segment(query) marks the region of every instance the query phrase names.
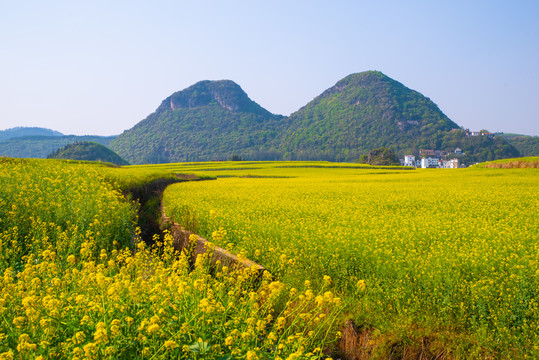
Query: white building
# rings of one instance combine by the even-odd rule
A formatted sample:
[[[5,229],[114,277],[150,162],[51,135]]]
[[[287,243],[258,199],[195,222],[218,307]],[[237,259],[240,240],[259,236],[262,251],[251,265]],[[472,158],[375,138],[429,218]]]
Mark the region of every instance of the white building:
[[[440,166],[440,160],[436,158],[432,158],[428,157],[430,158],[422,158],[421,161],[421,168],[435,168]]]
[[[442,166],[444,168],[451,168],[449,169],[459,168],[459,160],[457,159],[450,159],[452,160],[443,161]]]
[[[414,155],[405,155],[404,158],[404,166],[416,166],[416,160]]]

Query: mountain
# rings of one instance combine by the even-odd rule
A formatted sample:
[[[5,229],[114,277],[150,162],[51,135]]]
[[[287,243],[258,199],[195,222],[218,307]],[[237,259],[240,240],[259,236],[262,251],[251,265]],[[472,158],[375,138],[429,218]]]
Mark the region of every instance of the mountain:
[[[240,154],[244,157],[251,156],[262,158],[272,151],[276,151],[276,139],[284,129],[285,123],[282,116],[272,114],[250,99],[240,86],[229,80],[201,81],[184,90],[177,92],[166,98],[154,112],[131,129],[124,132],[111,142],[111,149],[132,163],[155,163],[189,161],[202,161],[227,159],[233,155]]]
[[[531,136],[519,134],[505,134],[500,134],[505,140],[516,148],[517,148],[521,155],[521,156],[526,157],[535,156],[539,156],[539,136]]]
[[[296,160],[313,160],[318,159],[352,161],[374,149],[382,147],[390,148],[401,157],[405,154],[418,154],[420,149],[435,149],[453,152],[456,147],[472,150],[471,145],[477,139],[469,139],[464,136],[457,136],[459,126],[448,118],[430,99],[377,71],[367,71],[347,76],[290,116],[290,127],[283,140],[283,147],[286,151],[285,159]],[[481,146],[489,148],[489,155],[497,149],[495,142],[485,138]],[[507,157],[515,156],[515,152],[511,150]]]
[[[0,156],[24,158],[46,158],[48,154],[68,144],[74,143],[78,141],[91,141],[99,143],[105,146],[109,145],[111,141],[116,136],[85,136],[65,135],[63,136],[27,136],[11,138],[6,140],[0,141]]]
[[[97,161],[105,162],[120,165],[129,165],[129,163],[111,150],[103,145],[89,141],[84,141],[66,145],[62,148],[56,150],[46,157],[50,159],[67,159],[74,160]]]
[[[64,136],[60,132],[49,129],[37,127],[16,127],[4,130],[0,130],[0,141],[8,139],[13,138],[28,136],[47,136],[51,137],[58,136]]]
[[[461,162],[468,164],[475,162],[519,156],[519,151],[500,137],[490,136],[473,137],[448,118],[430,99],[377,71],[367,71],[349,75],[288,117],[272,114],[250,99],[240,86],[229,80],[215,81],[202,81],[165,99],[157,109],[145,119],[113,140],[110,147],[120,155],[132,163],[162,163],[167,162],[221,160],[238,157],[248,160],[307,160],[356,161],[371,150],[381,148],[390,148],[401,158],[405,153],[418,155],[420,149],[431,149],[452,152],[458,147],[466,153],[461,156]]]

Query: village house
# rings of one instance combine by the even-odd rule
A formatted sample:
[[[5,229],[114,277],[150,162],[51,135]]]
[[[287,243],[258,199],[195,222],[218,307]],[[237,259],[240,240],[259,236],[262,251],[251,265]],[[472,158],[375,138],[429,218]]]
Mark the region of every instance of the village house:
[[[421,161],[421,168],[436,168],[440,167],[440,163],[441,161],[439,159],[435,158],[427,157],[429,158],[422,158]]]
[[[414,155],[405,155],[404,157],[403,166],[416,166],[416,160]]]
[[[457,159],[453,159],[449,160],[446,160],[442,161],[442,163],[441,167],[444,168],[450,169],[459,168],[459,160]]]
[[[419,151],[419,155],[420,157],[431,156],[435,156],[435,151],[431,149],[420,149]]]

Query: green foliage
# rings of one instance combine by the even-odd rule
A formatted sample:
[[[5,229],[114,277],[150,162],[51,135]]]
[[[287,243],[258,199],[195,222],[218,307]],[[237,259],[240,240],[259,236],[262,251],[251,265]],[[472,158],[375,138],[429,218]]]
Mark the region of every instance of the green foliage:
[[[229,161],[242,161],[244,160],[241,156],[237,155],[232,155],[229,159]]]
[[[363,155],[359,158],[361,163],[367,163],[371,165],[381,165],[385,166],[400,165],[399,159],[391,149],[382,147],[381,148],[370,150],[368,155]]]
[[[502,136],[505,140],[516,148],[520,152],[521,156],[539,156],[539,136],[530,136],[515,134],[502,134]]]
[[[295,113],[290,116],[292,127],[283,140],[291,159],[305,160],[319,155],[309,150],[322,148],[339,160],[353,161],[373,148],[390,147],[400,154],[422,148],[437,148],[440,139],[446,132],[459,127],[455,123],[448,119],[431,100],[378,72],[370,71],[348,76],[326,91]]]
[[[94,142],[87,141],[83,142],[78,142],[73,144],[69,144],[60,149],[58,149],[47,156],[50,159],[68,159],[73,160],[96,161],[111,163],[117,165],[128,165],[129,163],[114,152],[103,145]]]
[[[518,151],[501,139],[493,139],[482,135],[480,140],[466,138],[464,132],[452,121],[428,98],[379,72],[369,71],[346,77],[289,117],[273,115],[248,98],[238,85],[230,81],[200,82],[165,99],[155,112],[131,129],[126,131],[111,143],[111,148],[132,163],[160,163],[186,161],[224,160],[235,154],[246,160],[299,160],[354,161],[372,149],[383,147],[392,148],[398,156],[408,153],[417,154],[420,148],[454,151],[456,147],[467,149],[468,162],[486,161],[491,159],[518,156]]]
[[[441,140],[442,148],[448,151],[453,151],[457,147],[461,148],[465,155],[455,157],[459,158],[463,164],[470,165],[475,163],[500,159],[518,157],[521,155],[517,149],[499,136],[490,137],[486,136],[466,136],[465,130],[457,130],[445,134]]]
[[[186,161],[203,161],[228,159],[231,153],[247,158],[270,159],[277,146],[271,147],[272,143],[283,127],[282,117],[270,113],[249,99],[239,86],[230,81],[206,82],[198,83],[183,91],[176,93],[165,99],[157,110],[131,129],[123,133],[111,143],[111,148],[132,163],[160,163]]]

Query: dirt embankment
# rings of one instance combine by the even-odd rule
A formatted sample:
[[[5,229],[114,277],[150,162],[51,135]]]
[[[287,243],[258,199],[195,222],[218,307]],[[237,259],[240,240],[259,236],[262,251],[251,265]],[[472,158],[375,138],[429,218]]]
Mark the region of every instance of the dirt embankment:
[[[491,163],[485,164],[484,168],[500,168],[504,169],[515,168],[539,168],[539,161],[523,161],[518,160],[514,161],[510,161],[501,163]]]

